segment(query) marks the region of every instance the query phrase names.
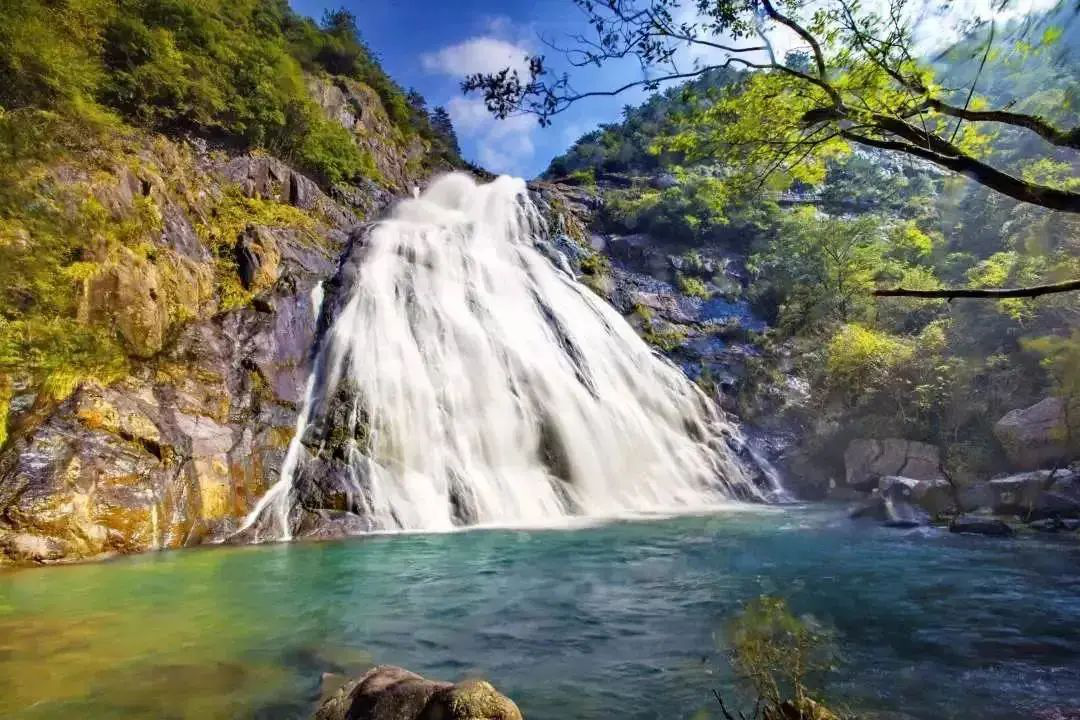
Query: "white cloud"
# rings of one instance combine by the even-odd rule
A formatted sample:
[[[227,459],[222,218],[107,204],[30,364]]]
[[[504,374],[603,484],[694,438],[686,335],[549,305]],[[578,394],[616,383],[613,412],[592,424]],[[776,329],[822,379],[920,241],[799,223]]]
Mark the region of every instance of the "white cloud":
[[[469,138],[475,143],[477,159],[484,167],[494,172],[521,174],[525,163],[532,158],[535,148],[532,135],[538,126],[535,117],[523,115],[514,116],[501,120],[494,118],[480,99],[460,97],[452,98],[445,106],[460,136]]]
[[[474,157],[484,167],[494,172],[523,175],[535,153],[534,133],[538,127],[535,116],[515,116],[501,120],[494,118],[479,98],[456,95],[444,103],[460,138],[464,140],[467,150],[472,145]],[[458,80],[471,73],[492,73],[510,66],[525,77],[528,72],[528,57],[533,41],[531,28],[517,25],[506,17],[498,16],[485,19],[478,35],[420,56],[421,65],[428,73],[449,76]]]
[[[496,37],[484,36],[468,39],[464,41],[421,56],[421,64],[428,72],[445,74],[460,78],[471,73],[492,73],[510,67],[517,70],[523,77],[527,73],[528,65],[525,57],[530,53],[525,47]]]
[[[929,54],[961,39],[976,21],[996,21],[999,29],[1006,23],[1020,19],[1030,14],[1042,13],[1056,6],[1060,0],[1016,0],[1006,3],[994,2],[990,0],[953,0],[942,5],[929,2],[914,5],[909,12],[909,21],[912,25],[917,51]]]

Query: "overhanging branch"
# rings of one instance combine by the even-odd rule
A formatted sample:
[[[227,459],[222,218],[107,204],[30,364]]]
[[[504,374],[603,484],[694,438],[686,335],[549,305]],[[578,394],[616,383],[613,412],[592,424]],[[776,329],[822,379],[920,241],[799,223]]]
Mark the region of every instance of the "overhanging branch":
[[[922,290],[898,288],[894,289],[880,289],[873,292],[875,297],[904,297],[950,299],[955,298],[981,298],[986,299],[1031,298],[1050,294],[1054,294],[1080,290],[1080,279],[1057,283],[1026,287],[998,289],[972,288]]]

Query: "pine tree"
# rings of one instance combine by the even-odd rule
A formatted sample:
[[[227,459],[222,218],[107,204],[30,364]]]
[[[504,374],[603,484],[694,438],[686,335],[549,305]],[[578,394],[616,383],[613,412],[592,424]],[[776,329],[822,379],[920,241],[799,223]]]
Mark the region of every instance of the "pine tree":
[[[459,157],[461,153],[460,147],[450,115],[444,107],[438,106],[432,112],[430,117],[432,126],[436,133],[443,138],[449,151],[455,156]]]

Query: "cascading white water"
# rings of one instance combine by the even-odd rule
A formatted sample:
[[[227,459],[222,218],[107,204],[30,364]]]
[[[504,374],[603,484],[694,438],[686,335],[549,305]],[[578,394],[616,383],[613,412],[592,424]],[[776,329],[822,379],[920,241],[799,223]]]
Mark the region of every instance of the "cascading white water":
[[[762,497],[734,457],[727,441],[738,433],[684,374],[649,348],[615,310],[544,257],[534,244],[543,232],[541,217],[530,201],[523,181],[505,176],[482,186],[461,173],[438,178],[420,197],[400,202],[391,217],[371,230],[351,293],[325,339],[318,388],[313,380],[280,479],[250,515],[246,527],[258,522],[260,538],[289,538],[294,476],[309,451],[300,443],[316,396],[327,397],[343,382],[354,400],[349,423],[365,425],[347,454],[353,493],[373,529],[445,530],[460,524],[527,524],[551,522],[565,516],[684,511],[716,505],[736,497]]]

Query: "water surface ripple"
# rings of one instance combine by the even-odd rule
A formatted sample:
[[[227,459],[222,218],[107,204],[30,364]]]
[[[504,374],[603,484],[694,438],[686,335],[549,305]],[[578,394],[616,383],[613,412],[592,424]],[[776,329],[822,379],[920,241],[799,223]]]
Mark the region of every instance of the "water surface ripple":
[[[731,677],[724,660],[723,627],[742,602],[763,593],[784,595],[795,610],[834,628],[845,660],[825,693],[837,703],[859,711],[899,711],[924,720],[954,718],[1011,719],[1080,705],[1080,545],[1075,538],[996,539],[853,526],[835,510],[797,508],[617,523],[575,530],[480,530],[451,534],[378,536],[342,542],[194,550],[121,559],[109,563],[0,573],[0,716],[14,718],[300,718],[312,713],[323,672],[358,673],[372,663],[394,663],[442,680],[482,674],[517,701],[529,720],[660,718],[718,717],[710,701],[712,687],[731,693]]]

